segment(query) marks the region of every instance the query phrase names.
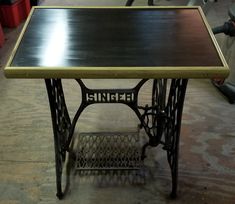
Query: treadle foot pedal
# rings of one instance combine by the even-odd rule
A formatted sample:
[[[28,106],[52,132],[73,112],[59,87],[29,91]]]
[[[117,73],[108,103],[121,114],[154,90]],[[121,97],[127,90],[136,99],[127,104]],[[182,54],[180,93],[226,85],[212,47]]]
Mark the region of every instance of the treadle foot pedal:
[[[141,159],[141,146],[139,138],[139,133],[137,132],[94,132],[92,133],[80,133],[77,139],[76,156],[75,169],[80,171],[85,170],[137,170],[143,167],[143,162]]]

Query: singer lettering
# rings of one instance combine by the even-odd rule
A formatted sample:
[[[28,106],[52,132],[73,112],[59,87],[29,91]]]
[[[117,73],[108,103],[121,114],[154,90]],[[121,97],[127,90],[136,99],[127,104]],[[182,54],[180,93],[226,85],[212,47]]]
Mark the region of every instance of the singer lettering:
[[[86,101],[92,103],[127,103],[134,102],[134,93],[132,92],[124,93],[126,92],[96,92],[92,93],[86,93]]]

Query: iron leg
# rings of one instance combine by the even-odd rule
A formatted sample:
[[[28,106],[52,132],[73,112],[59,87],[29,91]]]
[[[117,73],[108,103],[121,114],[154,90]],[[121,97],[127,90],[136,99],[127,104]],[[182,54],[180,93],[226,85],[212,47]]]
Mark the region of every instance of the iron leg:
[[[152,0],[148,0],[148,5],[150,6],[154,6],[154,1]]]
[[[166,126],[165,135],[165,139],[167,150],[167,156],[169,165],[171,170],[172,182],[172,187],[171,198],[176,198],[177,196],[178,174],[178,168],[179,146],[180,136],[181,124],[183,107],[186,90],[188,80],[186,79],[173,79],[172,81],[169,95],[168,100],[166,112],[168,116],[169,120]]]
[[[134,1],[135,0],[127,0],[125,7],[126,6],[132,6],[132,5]]]
[[[56,196],[60,199],[64,198],[64,194],[62,190],[62,177],[63,167],[67,152],[66,152],[64,148],[68,135],[71,124],[67,109],[65,102],[62,86],[61,81],[60,79],[45,79],[46,86],[48,95],[51,113],[52,122],[54,137],[55,162],[56,170],[56,185],[57,191]]]

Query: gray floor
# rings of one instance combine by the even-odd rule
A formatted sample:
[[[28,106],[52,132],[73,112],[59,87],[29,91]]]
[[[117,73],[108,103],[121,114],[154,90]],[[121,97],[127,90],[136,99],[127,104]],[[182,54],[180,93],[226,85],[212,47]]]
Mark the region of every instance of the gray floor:
[[[17,29],[4,29],[6,40],[4,45],[0,50],[0,61],[1,65],[0,76],[0,172],[0,204],[37,203],[43,204],[62,203],[80,203],[85,204],[98,203],[129,203],[133,204],[152,203],[219,204],[235,204],[235,110],[234,105],[229,104],[225,99],[211,84],[209,80],[190,80],[186,98],[182,125],[179,173],[179,197],[175,200],[169,200],[170,184],[169,170],[165,155],[161,148],[148,150],[148,157],[145,162],[147,167],[144,177],[140,175],[134,176],[126,176],[108,175],[101,177],[71,175],[71,187],[67,197],[62,201],[58,201],[55,195],[55,179],[53,141],[49,107],[44,82],[40,80],[6,79],[3,74],[3,69],[23,25],[21,24]],[[89,107],[82,116],[79,122],[79,132],[88,131],[134,131],[138,122],[135,116],[127,107],[110,105],[106,107],[99,105],[95,108]],[[124,5],[125,1],[89,0],[43,0],[41,5],[66,5],[119,6]],[[212,27],[220,24],[227,20],[227,10],[233,0],[219,0],[207,13],[208,21]],[[76,82],[65,80],[64,85],[70,114],[73,116],[80,101],[80,93]],[[89,87],[104,87],[111,84],[120,87],[132,87],[137,80],[124,80],[120,82],[109,80],[102,81],[98,80],[86,80]],[[144,104],[150,100],[150,82],[143,87],[140,96],[140,103]],[[188,1],[182,0],[157,0],[155,5],[183,5]],[[135,5],[146,5],[146,1],[136,0]],[[223,44],[224,36],[217,36],[219,44]],[[116,120],[110,120],[114,115]],[[78,134],[78,126],[75,133]]]

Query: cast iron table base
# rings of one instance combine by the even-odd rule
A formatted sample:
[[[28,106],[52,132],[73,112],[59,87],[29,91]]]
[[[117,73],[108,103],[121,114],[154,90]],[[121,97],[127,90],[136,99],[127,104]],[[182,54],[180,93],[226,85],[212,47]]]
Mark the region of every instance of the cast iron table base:
[[[153,79],[152,98],[152,104],[148,104],[144,107],[138,105],[138,93],[142,86],[149,79],[143,79],[132,89],[90,89],[85,86],[81,79],[76,79],[81,88],[82,96],[82,102],[71,122],[64,97],[61,79],[45,79],[49,100],[51,112],[54,137],[56,169],[57,198],[62,199],[64,195],[62,188],[62,173],[65,162],[66,156],[70,151],[70,146],[76,124],[83,110],[88,106],[92,104],[105,103],[121,103],[130,107],[136,114],[140,121],[140,128],[144,128],[149,140],[142,148],[141,158],[143,161],[146,156],[145,152],[148,146],[155,147],[161,144],[166,151],[169,165],[171,170],[172,182],[171,198],[175,198],[177,194],[178,172],[178,165],[179,143],[182,111],[188,79]],[[169,91],[167,87],[169,81]]]

